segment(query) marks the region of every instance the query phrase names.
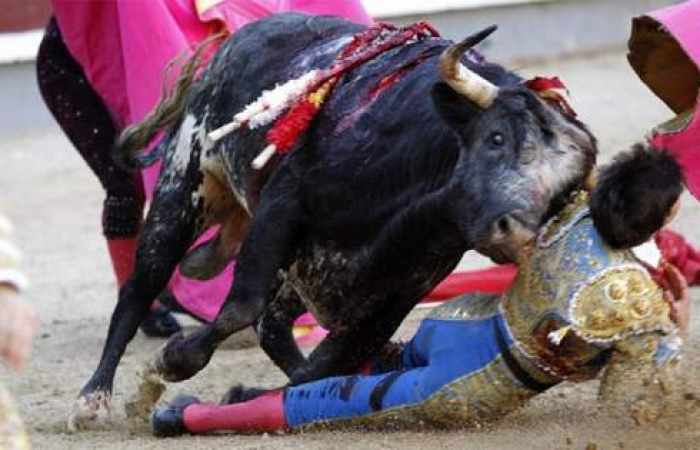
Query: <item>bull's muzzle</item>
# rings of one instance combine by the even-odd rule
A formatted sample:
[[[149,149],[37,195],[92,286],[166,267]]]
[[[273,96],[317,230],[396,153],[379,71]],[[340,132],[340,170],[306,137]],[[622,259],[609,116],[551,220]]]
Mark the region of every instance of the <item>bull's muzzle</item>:
[[[537,234],[539,222],[530,220],[524,214],[517,212],[513,212],[500,217],[492,223],[490,230],[490,234],[487,240],[490,243],[480,251],[498,263],[516,262],[521,255],[533,242]]]

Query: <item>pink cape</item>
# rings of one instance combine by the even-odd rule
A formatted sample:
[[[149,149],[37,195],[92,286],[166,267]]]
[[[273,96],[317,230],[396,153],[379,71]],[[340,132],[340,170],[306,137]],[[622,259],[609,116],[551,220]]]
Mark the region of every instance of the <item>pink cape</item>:
[[[73,57],[79,62],[91,84],[110,110],[117,124],[121,127],[140,121],[156,105],[162,92],[165,69],[170,61],[181,55],[190,53],[196,45],[209,35],[222,30],[232,33],[242,26],[276,12],[293,11],[341,16],[359,23],[370,24],[371,20],[359,0],[107,0],[94,1],[53,0],[54,12],[65,42]],[[170,291],[188,311],[204,320],[212,320],[217,314],[232,284],[233,268],[233,263],[214,280],[199,282],[183,278],[177,270],[169,284]],[[156,166],[143,172],[143,181],[146,194],[150,199],[160,167]],[[209,230],[197,243],[211,238],[215,231]]]
[[[633,68],[652,91],[677,113],[695,110],[691,120],[681,129],[668,133],[661,132],[652,138],[652,143],[671,152],[683,169],[687,187],[696,198],[700,199],[700,119],[697,104],[700,86],[700,0],[691,0],[655,11],[634,20],[632,34],[629,45],[630,49],[629,61]]]

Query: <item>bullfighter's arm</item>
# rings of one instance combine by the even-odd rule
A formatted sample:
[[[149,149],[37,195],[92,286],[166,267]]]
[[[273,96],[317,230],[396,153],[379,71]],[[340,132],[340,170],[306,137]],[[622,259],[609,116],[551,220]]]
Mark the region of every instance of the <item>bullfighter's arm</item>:
[[[653,421],[658,417],[668,400],[670,384],[675,381],[674,370],[680,358],[680,352],[683,340],[687,337],[690,317],[690,303],[687,281],[677,268],[671,264],[664,262],[656,273],[655,280],[663,289],[663,298],[669,306],[670,319],[675,323],[671,330],[661,331],[649,331],[618,340],[612,347],[612,354],[601,383],[599,395],[602,402],[610,411],[619,415],[629,415],[638,423]]]
[[[637,423],[653,421],[658,417],[668,401],[669,387],[674,380],[673,373],[679,359],[682,342],[687,335],[690,313],[690,304],[686,280],[673,265],[663,262],[656,276],[656,280],[663,289],[663,296],[669,306],[669,314],[675,325],[671,332],[651,331],[631,336],[616,342],[612,348],[612,354],[601,383],[599,395],[604,406],[611,412],[620,416],[630,415]]]
[[[612,354],[601,381],[599,397],[604,408],[611,413],[621,417],[629,416],[638,424],[653,422],[660,416],[667,403],[677,366],[682,341],[678,334],[662,334],[658,332],[652,332],[631,337],[616,343],[612,350]]]

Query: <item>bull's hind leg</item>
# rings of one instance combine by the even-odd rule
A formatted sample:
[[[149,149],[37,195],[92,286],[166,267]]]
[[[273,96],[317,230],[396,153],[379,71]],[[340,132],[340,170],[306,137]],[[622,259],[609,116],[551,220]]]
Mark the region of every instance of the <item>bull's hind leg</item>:
[[[180,335],[173,336],[156,360],[155,365],[160,375],[168,381],[180,381],[190,378],[206,366],[217,346],[231,334],[253,324],[259,318],[266,308],[272,288],[276,286],[278,270],[288,266],[293,255],[301,228],[302,212],[297,193],[297,182],[294,176],[284,168],[280,168],[267,183],[247,234],[242,244],[237,260],[234,277],[235,281],[225,303],[215,321],[202,327],[186,338]]]
[[[111,318],[107,338],[99,364],[91,378],[81,391],[80,396],[69,419],[69,428],[74,429],[82,428],[97,419],[101,414],[109,412],[113,379],[120,360],[126,348],[149,311],[151,304],[166,286],[176,266],[194,240],[204,220],[202,202],[197,199],[196,191],[202,179],[200,172],[191,163],[186,173],[176,179],[162,177],[139,240],[134,271],[119,292],[119,299]]]
[[[141,236],[136,258],[135,270],[119,292],[119,299],[111,318],[107,338],[98,367],[91,378],[81,391],[76,407],[69,421],[69,427],[74,429],[81,428],[97,418],[103,408],[109,410],[113,379],[117,366],[128,344],[134,336],[140,324],[147,315],[152,302],[165,287],[177,264],[193,241],[196,234],[198,214],[190,199],[194,190],[182,185],[180,189],[161,192],[157,195],[149,213]]]

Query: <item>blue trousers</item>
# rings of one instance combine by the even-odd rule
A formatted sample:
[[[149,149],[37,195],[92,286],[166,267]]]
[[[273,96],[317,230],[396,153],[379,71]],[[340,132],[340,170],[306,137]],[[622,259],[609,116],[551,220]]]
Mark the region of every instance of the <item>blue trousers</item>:
[[[362,416],[389,408],[420,403],[443,386],[459,378],[478,372],[511,346],[512,342],[502,315],[498,314],[482,320],[446,320],[424,319],[415,336],[402,350],[400,367],[390,372],[329,378],[289,388],[285,392],[285,413],[288,424],[292,427],[308,424],[313,422]]]

